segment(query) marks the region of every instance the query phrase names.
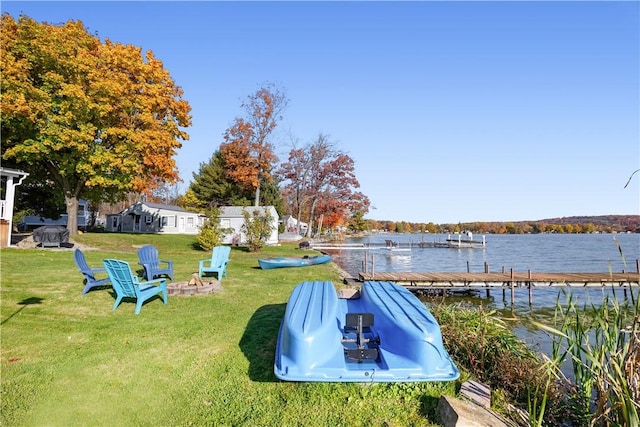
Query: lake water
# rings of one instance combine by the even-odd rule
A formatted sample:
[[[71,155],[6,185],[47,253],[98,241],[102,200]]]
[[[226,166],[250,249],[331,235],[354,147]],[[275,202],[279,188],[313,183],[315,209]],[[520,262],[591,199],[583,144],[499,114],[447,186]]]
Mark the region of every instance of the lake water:
[[[485,272],[485,262],[492,272],[506,271],[559,272],[636,272],[636,260],[640,258],[640,234],[540,234],[518,235],[485,235],[486,247],[481,249],[421,248],[417,246],[421,242],[444,242],[448,235],[418,234],[382,234],[348,239],[343,243],[361,243],[381,246],[388,240],[396,241],[400,247],[409,250],[393,251],[372,249],[367,251],[368,269],[374,268],[376,272]],[[548,341],[526,320],[534,316],[539,322],[551,319],[558,296],[563,302],[562,288],[533,288],[533,306],[529,305],[528,288],[516,288],[514,305],[512,307],[510,290],[506,291],[504,299],[501,289],[491,289],[491,295],[488,299],[483,289],[474,297],[447,297],[452,301],[464,301],[499,311],[505,319],[509,319],[516,334],[533,346],[537,344],[542,352],[548,350]],[[365,250],[326,250],[340,267],[354,277],[364,270]],[[572,288],[571,293],[581,303],[599,304],[605,294],[611,295],[610,288]],[[617,290],[616,297],[623,299],[623,291]],[[482,235],[473,235],[474,240],[482,240]],[[634,290],[634,296],[640,296],[637,286]]]

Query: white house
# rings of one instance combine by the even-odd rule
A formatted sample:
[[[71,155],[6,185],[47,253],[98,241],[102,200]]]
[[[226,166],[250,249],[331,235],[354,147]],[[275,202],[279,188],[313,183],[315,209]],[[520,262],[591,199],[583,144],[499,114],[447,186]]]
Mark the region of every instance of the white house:
[[[297,227],[298,222],[297,219],[290,215],[285,215],[282,217],[282,221],[284,228],[284,233],[292,233],[297,230],[300,235],[305,235],[308,228],[308,224],[304,222],[300,221],[299,227]]]
[[[219,208],[220,212],[219,218],[221,228],[229,230],[225,235],[222,243],[229,244],[241,244],[246,242],[246,234],[241,230],[244,223],[244,219],[243,212],[246,210],[252,217],[254,211],[258,210],[259,214],[264,215],[266,211],[272,216],[272,232],[266,244],[271,245],[278,244],[278,226],[279,216],[276,210],[273,206],[262,206],[258,207],[254,206],[247,207],[235,206],[224,206]]]
[[[206,220],[206,216],[198,213],[187,211],[178,206],[158,204],[147,202],[138,202],[119,213],[107,215],[105,229],[108,231],[131,232],[177,234],[197,234],[200,228]]]

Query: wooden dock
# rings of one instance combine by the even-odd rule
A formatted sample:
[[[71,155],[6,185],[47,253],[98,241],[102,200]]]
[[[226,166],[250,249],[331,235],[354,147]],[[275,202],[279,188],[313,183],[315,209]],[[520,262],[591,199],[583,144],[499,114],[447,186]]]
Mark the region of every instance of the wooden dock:
[[[540,287],[621,287],[640,286],[640,273],[551,273],[515,272],[511,271],[502,273],[470,273],[428,272],[359,272],[359,281],[392,281],[409,288],[418,289],[466,288],[483,288]]]
[[[485,289],[488,298],[490,294],[490,289],[501,288],[504,296],[506,289],[510,289],[511,295],[511,305],[515,303],[515,288],[528,288],[529,305],[533,304],[533,289],[545,287],[596,287],[614,289],[622,289],[626,298],[627,288],[631,289],[631,300],[634,301],[633,288],[640,286],[640,273],[533,273],[529,271],[525,273],[520,273],[511,271],[506,273],[455,273],[443,272],[439,273],[429,272],[359,272],[359,281],[392,281],[412,291],[423,291],[438,290],[444,292],[454,290]]]

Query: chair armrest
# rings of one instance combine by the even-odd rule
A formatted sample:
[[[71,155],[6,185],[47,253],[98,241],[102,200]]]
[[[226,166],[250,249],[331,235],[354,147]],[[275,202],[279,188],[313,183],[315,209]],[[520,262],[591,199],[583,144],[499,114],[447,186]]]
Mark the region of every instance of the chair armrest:
[[[165,282],[168,280],[165,278],[161,278],[145,281],[141,281],[136,277],[134,277],[134,284],[139,285],[151,285],[157,283],[162,284],[160,283]]]
[[[172,267],[173,265],[173,261],[167,260],[160,260],[158,261],[163,262],[167,264],[168,264],[169,267]]]
[[[90,268],[90,269],[93,273],[106,272],[106,270],[105,268],[95,267],[94,268]]]

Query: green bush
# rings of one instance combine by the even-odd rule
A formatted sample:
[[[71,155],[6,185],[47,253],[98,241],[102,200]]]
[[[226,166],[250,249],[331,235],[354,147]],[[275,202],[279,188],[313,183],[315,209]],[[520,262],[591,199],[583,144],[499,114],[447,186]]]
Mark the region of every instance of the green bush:
[[[247,242],[250,252],[256,252],[262,249],[273,232],[272,221],[273,223],[273,218],[266,210],[264,215],[260,215],[260,211],[254,210],[251,214],[247,209],[243,210],[244,221],[245,221],[242,227],[243,232],[246,234]]]
[[[220,227],[219,216],[219,212],[216,208],[208,212],[208,218],[201,228],[199,233],[196,239],[200,247],[208,252],[213,249],[213,247],[220,245],[227,230]]]

